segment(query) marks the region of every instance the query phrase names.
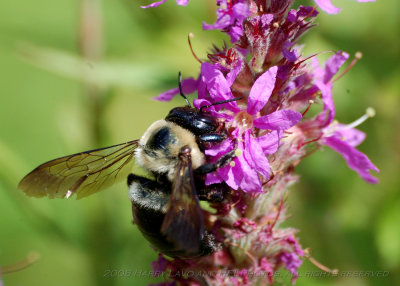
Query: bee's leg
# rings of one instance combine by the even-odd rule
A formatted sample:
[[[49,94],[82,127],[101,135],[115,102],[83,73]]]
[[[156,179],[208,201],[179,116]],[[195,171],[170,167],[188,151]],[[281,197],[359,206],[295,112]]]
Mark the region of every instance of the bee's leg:
[[[154,212],[161,213],[163,208],[169,201],[170,186],[167,184],[161,184],[156,181],[143,177],[132,174],[128,175],[129,196],[131,201],[133,205],[136,209],[143,209],[147,212]]]
[[[213,144],[222,142],[222,141],[226,139],[226,137],[225,135],[214,133],[216,134],[208,133],[210,134],[205,134],[201,135],[196,138],[198,144],[201,150],[205,151],[204,150],[212,146]]]
[[[205,229],[203,236],[200,247],[201,256],[212,254],[214,252],[222,249],[222,247],[221,243],[217,241],[214,235],[206,230]]]
[[[220,203],[226,198],[229,193],[229,189],[228,185],[224,182],[216,184],[215,184],[207,186],[207,187],[203,186],[202,188],[198,188],[198,196],[200,200],[209,201],[207,202],[214,203]]]
[[[232,161],[232,160],[235,156],[235,152],[236,150],[235,149],[220,157],[215,163],[206,163],[194,170],[195,175],[204,175],[215,171],[219,168],[224,166]]]
[[[221,134],[213,134],[207,133],[209,134],[204,134],[199,136],[198,139],[200,142],[209,143],[219,143],[226,139],[226,136]]]

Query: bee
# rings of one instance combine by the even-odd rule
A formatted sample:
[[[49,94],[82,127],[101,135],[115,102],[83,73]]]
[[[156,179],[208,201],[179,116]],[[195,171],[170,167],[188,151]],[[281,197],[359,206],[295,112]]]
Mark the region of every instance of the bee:
[[[218,247],[215,237],[206,230],[203,211],[199,203],[199,199],[215,203],[223,200],[228,188],[224,183],[208,186],[204,184],[206,174],[214,171],[232,160],[235,152],[229,152],[213,163],[206,163],[204,149],[207,144],[219,143],[226,139],[226,134],[222,131],[217,120],[204,110],[213,105],[226,103],[237,99],[222,101],[203,107],[199,110],[192,107],[184,94],[179,80],[180,95],[187,101],[187,106],[173,108],[165,119],[154,122],[147,130],[140,139],[104,148],[79,153],[52,160],[39,166],[22,179],[18,187],[28,195],[35,197],[68,198],[74,195],[79,199],[96,193],[127,177],[134,222],[147,240],[159,251],[173,258],[194,258],[213,253]],[[134,163],[147,170],[152,179],[130,173]]]

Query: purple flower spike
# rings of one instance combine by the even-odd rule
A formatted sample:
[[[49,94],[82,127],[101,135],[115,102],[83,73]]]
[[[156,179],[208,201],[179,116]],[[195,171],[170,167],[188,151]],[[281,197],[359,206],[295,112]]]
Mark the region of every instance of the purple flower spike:
[[[297,230],[284,225],[289,213],[286,199],[291,185],[299,179],[295,167],[305,158],[318,148],[328,146],[343,156],[349,167],[357,172],[367,182],[375,184],[378,180],[369,171],[379,171],[366,155],[355,149],[365,138],[365,134],[354,128],[376,113],[369,107],[364,116],[349,124],[339,124],[335,119],[335,108],[332,89],[334,84],[343,74],[335,76],[349,56],[346,52],[337,52],[324,63],[320,65],[316,57],[302,55],[302,44],[298,41],[304,33],[314,27],[318,11],[313,7],[298,6],[295,10],[290,8],[295,0],[216,0],[218,8],[216,22],[212,24],[203,23],[203,30],[218,29],[229,36],[233,45],[226,44],[221,47],[214,45],[206,60],[202,61],[198,78],[186,78],[182,83],[183,93],[189,94],[197,91],[197,97],[193,101],[194,109],[189,110],[213,125],[212,133],[196,134],[200,151],[204,154],[204,165],[193,172],[199,199],[206,199],[213,210],[203,209],[204,229],[207,233],[206,246],[212,248],[208,241],[214,241],[222,246],[209,255],[196,254],[194,259],[173,258],[167,260],[162,254],[152,266],[156,277],[161,272],[170,274],[166,279],[181,285],[273,285],[275,276],[281,268],[286,268],[292,275],[292,284],[299,277],[299,269],[306,254],[296,236]],[[331,0],[314,0],[321,9],[329,13],[338,13],[341,9],[332,5]],[[179,88],[174,88],[159,95],[156,99],[163,101],[170,100],[179,93]],[[322,105],[322,111],[315,116],[308,115],[317,103]],[[178,5],[186,5],[188,0],[177,0]],[[152,3],[156,7],[166,1]],[[186,272],[196,275],[181,275]],[[353,60],[349,68],[355,64]]]

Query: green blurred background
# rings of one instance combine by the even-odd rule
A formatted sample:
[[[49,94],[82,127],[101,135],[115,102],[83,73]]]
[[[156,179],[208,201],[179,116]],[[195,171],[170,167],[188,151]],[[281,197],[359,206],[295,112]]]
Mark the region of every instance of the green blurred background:
[[[152,101],[152,97],[167,89],[176,87],[178,70],[185,76],[197,76],[200,67],[191,55],[187,42],[187,33],[194,33],[193,46],[199,57],[204,59],[211,44],[221,45],[226,38],[216,31],[201,31],[201,21],[212,23],[215,19],[214,0],[190,1],[188,7],[180,7],[172,0],[156,9],[141,10],[139,6],[143,1],[114,0],[38,1],[2,0],[0,6],[0,265],[9,265],[21,260],[34,250],[42,257],[27,269],[1,277],[6,285],[144,285],[158,280],[148,275],[133,275],[135,271],[150,271],[150,264],[157,256],[131,222],[131,212],[126,185],[122,183],[104,192],[83,200],[55,200],[28,198],[16,187],[20,179],[40,163],[64,155],[139,138],[151,122],[163,117],[173,107],[184,103],[178,98],[168,103]],[[348,0],[336,0],[335,4],[343,8],[339,15],[320,14],[317,27],[306,34],[300,41],[305,44],[305,55],[327,50],[344,50],[353,55],[357,51],[362,51],[364,56],[349,73],[336,84],[334,91],[338,119],[346,124],[361,116],[368,106],[375,107],[377,115],[359,127],[369,135],[360,147],[380,169],[378,185],[368,185],[347,167],[343,159],[331,150],[325,149],[304,160],[297,169],[302,178],[293,188],[289,201],[291,217],[287,224],[300,230],[299,237],[303,247],[310,247],[314,257],[326,266],[344,271],[389,271],[386,278],[329,277],[299,278],[296,285],[400,285],[400,206],[399,145],[400,37],[399,4],[397,0],[379,0],[375,3],[360,3]],[[299,275],[306,275],[306,271],[319,271],[309,261],[305,261]],[[111,275],[111,270],[123,270],[117,275]],[[290,279],[282,279],[287,285]]]

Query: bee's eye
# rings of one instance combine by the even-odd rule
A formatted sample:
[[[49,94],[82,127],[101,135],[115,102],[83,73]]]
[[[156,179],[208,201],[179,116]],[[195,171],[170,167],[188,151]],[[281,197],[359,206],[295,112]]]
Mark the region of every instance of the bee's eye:
[[[168,144],[172,142],[174,138],[173,137],[168,127],[164,127],[153,133],[153,134],[149,139],[146,144],[146,147],[150,149],[156,150],[165,149]]]

